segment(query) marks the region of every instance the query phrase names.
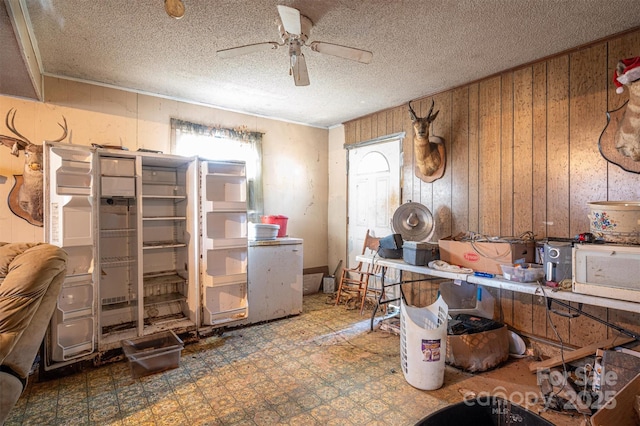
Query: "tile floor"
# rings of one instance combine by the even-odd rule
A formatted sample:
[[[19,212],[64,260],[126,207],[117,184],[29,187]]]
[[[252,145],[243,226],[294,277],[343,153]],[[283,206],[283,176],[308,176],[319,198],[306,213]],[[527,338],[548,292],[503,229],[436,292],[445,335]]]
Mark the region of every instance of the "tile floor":
[[[514,388],[520,392],[537,390],[534,376],[530,374],[523,360],[508,362],[504,368],[474,375],[447,367],[445,374],[445,386],[436,391],[421,391],[408,385],[399,366],[399,336],[380,330],[369,332],[369,311],[362,317],[358,311],[327,303],[327,294],[305,296],[303,314],[295,317],[234,330],[187,345],[183,351],[179,368],[133,380],[126,361],[109,364],[59,379],[43,382],[31,381],[5,425],[335,425],[411,425],[431,412],[462,400],[462,393],[469,389],[478,392],[498,389],[509,394]],[[579,424],[576,420],[554,413],[543,414],[557,424]]]

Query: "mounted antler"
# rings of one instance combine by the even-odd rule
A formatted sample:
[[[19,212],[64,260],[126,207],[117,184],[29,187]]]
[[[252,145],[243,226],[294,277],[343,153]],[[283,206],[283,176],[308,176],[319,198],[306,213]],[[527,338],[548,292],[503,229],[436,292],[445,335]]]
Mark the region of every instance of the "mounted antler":
[[[11,149],[11,154],[19,157],[19,150],[24,149],[31,143],[27,138],[22,135],[16,130],[14,125],[15,119],[16,110],[12,108],[8,112],[5,121],[6,126],[12,133],[18,137],[18,138],[13,137],[4,135],[0,135],[0,140],[3,144]],[[11,116],[11,122],[9,121]]]
[[[434,100],[432,100],[432,103],[429,111],[425,117],[423,118],[419,118],[415,113],[412,107],[411,106],[411,101],[409,101],[409,105],[408,103],[411,118],[414,123],[419,121],[425,123],[427,132],[428,132],[428,128],[430,123],[435,120],[439,111],[438,111],[432,116],[431,114],[433,110],[434,106]],[[421,126],[421,129],[424,133],[424,131]]]
[[[11,108],[8,112],[5,118],[5,124],[9,131],[14,134],[17,138],[12,136],[0,135],[0,142],[11,149],[11,154],[15,156],[19,156],[19,150],[26,150],[29,145],[38,146],[30,142],[28,138],[27,138],[17,131],[15,124],[15,117],[18,110]],[[63,130],[62,136],[54,141],[52,142],[59,142],[67,137],[68,133],[66,118],[63,117],[63,124],[57,123]]]
[[[10,148],[12,155],[19,156],[19,151],[24,151],[25,161],[22,176],[16,175],[16,184],[9,194],[9,205],[13,213],[35,225],[42,226],[43,216],[43,179],[42,172],[43,146],[34,144],[17,130],[15,126],[15,118],[17,110],[11,108],[6,115],[5,122],[7,128],[15,136],[0,135],[0,143]],[[63,116],[63,124],[57,123],[63,130],[62,136],[52,142],[59,142],[67,137],[68,132],[66,120]]]
[[[416,175],[421,179],[425,181],[430,182],[441,177],[444,171],[445,155],[444,145],[439,137],[437,142],[431,142],[429,136],[429,127],[438,115],[439,111],[432,114],[434,106],[434,100],[426,116],[422,118],[418,117],[411,106],[411,100],[409,103],[409,111],[413,123],[414,133],[414,151],[416,162]]]

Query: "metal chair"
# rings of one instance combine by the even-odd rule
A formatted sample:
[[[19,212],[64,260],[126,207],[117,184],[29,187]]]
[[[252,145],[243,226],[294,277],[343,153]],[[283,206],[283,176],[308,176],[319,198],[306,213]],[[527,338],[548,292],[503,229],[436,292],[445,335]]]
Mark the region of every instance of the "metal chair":
[[[339,305],[342,294],[353,295],[346,300],[347,306],[349,301],[355,297],[360,306],[360,313],[363,314],[365,302],[368,293],[377,291],[369,288],[369,280],[379,274],[381,267],[374,263],[368,264],[360,262],[353,268],[343,268],[338,288],[335,305]],[[375,237],[370,234],[368,229],[365,236],[362,252],[362,255],[371,254],[375,254],[378,250],[380,238]]]

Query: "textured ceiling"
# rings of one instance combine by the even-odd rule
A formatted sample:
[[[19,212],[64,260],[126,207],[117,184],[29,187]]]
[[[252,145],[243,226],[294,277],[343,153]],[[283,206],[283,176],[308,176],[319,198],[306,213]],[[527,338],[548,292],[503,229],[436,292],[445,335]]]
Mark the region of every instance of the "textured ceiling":
[[[44,74],[103,84],[268,117],[322,127],[328,127],[418,98],[458,86],[640,25],[640,10],[637,0],[320,0],[184,0],[186,14],[181,20],[172,19],[165,13],[162,0],[11,0],[25,3]],[[311,82],[310,86],[296,87],[288,71],[289,62],[286,47],[224,60],[215,56],[216,50],[265,41],[279,41],[277,3],[297,8],[315,23],[308,41],[318,40],[373,51],[373,61],[366,65],[304,49]]]

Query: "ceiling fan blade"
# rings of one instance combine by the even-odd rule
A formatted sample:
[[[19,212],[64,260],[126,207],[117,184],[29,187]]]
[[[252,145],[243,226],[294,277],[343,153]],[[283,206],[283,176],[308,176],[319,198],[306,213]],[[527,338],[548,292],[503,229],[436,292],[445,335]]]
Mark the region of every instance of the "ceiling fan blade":
[[[314,41],[310,44],[310,48],[314,51],[321,53],[356,61],[367,64],[371,62],[373,56],[372,52],[345,46],[323,42]]]
[[[264,43],[259,43],[236,47],[217,51],[216,55],[221,58],[230,58],[247,54],[263,51],[274,49],[278,48],[279,44],[275,42],[262,42]]]
[[[309,78],[308,71],[305,58],[303,54],[301,54],[296,57],[296,60],[292,68],[294,81],[296,86],[308,86],[310,83]]]
[[[297,35],[301,35],[301,22],[300,13],[297,9],[282,5],[278,5],[277,8],[284,28],[286,32],[290,34]]]

